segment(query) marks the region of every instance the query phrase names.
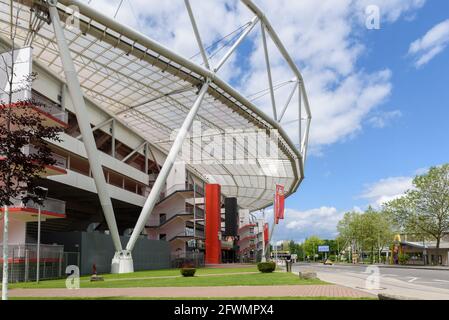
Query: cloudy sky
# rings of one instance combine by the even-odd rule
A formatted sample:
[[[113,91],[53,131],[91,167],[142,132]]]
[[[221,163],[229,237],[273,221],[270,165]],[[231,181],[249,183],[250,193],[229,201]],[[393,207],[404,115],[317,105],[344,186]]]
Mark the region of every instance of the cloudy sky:
[[[400,195],[411,186],[412,178],[427,168],[447,162],[449,155],[447,125],[449,114],[449,1],[440,0],[255,0],[257,4],[262,8],[303,73],[314,117],[305,180],[298,192],[287,200],[286,220],[281,222],[275,235],[276,240],[289,239],[300,241],[313,234],[330,239],[336,235],[336,224],[346,210],[362,210],[369,205],[377,206]],[[201,62],[183,0],[124,0],[116,19],[135,28],[188,58]],[[260,28],[256,28],[219,74],[244,94],[249,95],[267,88],[266,72]],[[190,0],[204,43],[208,46],[246,24],[253,16],[238,0]],[[286,82],[294,76],[269,40],[273,79],[274,84]],[[105,14],[114,16],[121,0],[85,0]],[[287,111],[285,127],[294,141],[298,142],[297,126],[287,122],[298,118],[293,108]],[[278,104],[282,106],[290,90],[288,84],[275,92]],[[265,96],[254,102],[268,115],[271,111],[270,98]],[[379,28],[367,28],[367,21],[371,22],[377,8],[380,14]],[[213,62],[220,60],[219,53]]]

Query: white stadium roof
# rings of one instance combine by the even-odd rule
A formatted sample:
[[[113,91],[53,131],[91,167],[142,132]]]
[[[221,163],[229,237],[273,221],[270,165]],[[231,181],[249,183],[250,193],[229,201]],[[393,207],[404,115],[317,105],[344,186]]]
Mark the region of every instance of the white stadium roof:
[[[218,162],[214,164],[190,163],[188,167],[208,181],[220,184],[224,195],[238,198],[239,206],[252,210],[264,208],[272,204],[276,184],[284,185],[287,196],[295,192],[304,177],[304,164],[310,121],[310,111],[302,77],[266,18],[250,1],[241,0],[265,25],[269,34],[294,72],[301,90],[305,109],[308,117],[301,150],[294,145],[279,123],[264,113],[212,71],[180,56],[144,35],[105,16],[79,1],[61,0],[58,7],[62,22],[67,20],[67,6],[74,5],[80,9],[80,30],[65,28],[65,33],[84,94],[93,102],[165,153],[169,151],[173,141],[169,139],[173,131],[180,128],[189,110],[196,100],[198,89],[207,77],[212,81],[196,119],[201,122],[203,129],[213,129],[223,132],[230,129],[243,130],[264,130],[267,134],[274,129],[279,130],[278,160],[258,158],[253,140],[235,147],[245,150],[249,156],[258,160],[254,163]],[[52,25],[43,24],[35,34],[32,43],[34,60],[61,78],[65,79]],[[24,6],[20,12],[16,46],[26,46],[29,33],[30,17],[35,14],[24,5],[14,2],[15,7]],[[0,37],[9,40],[10,10],[10,0],[0,0]],[[199,152],[200,146],[193,143],[194,154]],[[227,159],[236,155],[223,155]]]

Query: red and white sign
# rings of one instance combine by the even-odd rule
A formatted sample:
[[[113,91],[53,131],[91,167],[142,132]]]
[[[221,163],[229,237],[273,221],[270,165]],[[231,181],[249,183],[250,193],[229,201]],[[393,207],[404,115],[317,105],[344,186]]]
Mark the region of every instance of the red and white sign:
[[[278,185],[276,185],[276,190],[274,206],[275,220],[276,224],[278,224],[280,219],[284,219],[285,203],[284,186]]]

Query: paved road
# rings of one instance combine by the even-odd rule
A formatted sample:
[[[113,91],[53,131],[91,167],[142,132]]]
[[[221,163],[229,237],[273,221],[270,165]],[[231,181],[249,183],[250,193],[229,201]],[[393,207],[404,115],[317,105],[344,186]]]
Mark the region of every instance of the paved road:
[[[379,270],[382,282],[382,278],[394,278],[405,282],[426,285],[432,287],[440,288],[449,290],[449,270],[438,270],[414,269],[391,267],[382,267]],[[326,266],[321,264],[317,264],[313,267],[322,272],[355,273],[361,275],[366,278],[368,275],[366,272],[366,266],[340,266],[336,265],[330,266]],[[301,266],[308,266],[305,264]]]
[[[407,297],[425,299],[445,299],[449,300],[449,270],[410,269],[393,267],[379,267],[379,282],[381,290],[366,290],[366,280],[372,273],[367,273],[367,266],[354,265],[339,265],[327,266],[320,264],[300,264],[293,265],[293,272],[297,272],[303,270],[312,270],[318,273],[319,278],[325,281],[360,289],[361,288],[368,292],[375,293],[386,293],[405,296]]]

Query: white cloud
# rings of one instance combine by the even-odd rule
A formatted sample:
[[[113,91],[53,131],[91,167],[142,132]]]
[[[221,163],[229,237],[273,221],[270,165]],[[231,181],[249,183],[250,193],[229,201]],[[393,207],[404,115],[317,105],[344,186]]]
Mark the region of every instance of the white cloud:
[[[381,112],[371,117],[368,121],[374,128],[383,128],[387,126],[391,121],[402,116],[402,112],[399,110],[392,110],[394,111],[385,112]]]
[[[308,91],[314,117],[310,141],[312,150],[319,153],[323,146],[342,141],[355,135],[361,130],[364,121],[374,109],[387,99],[392,90],[391,73],[388,69],[365,73],[357,64],[359,58],[364,52],[363,34],[366,30],[364,22],[360,21],[368,4],[376,4],[380,6],[383,20],[391,24],[405,14],[412,13],[423,5],[424,0],[372,0],[366,1],[346,0],[308,1],[286,0],[260,0],[255,2],[265,11],[286,47],[302,70]],[[130,0],[133,5],[134,11],[127,1],[116,19],[140,30],[144,33],[186,57],[196,54],[198,50],[187,13],[183,1]],[[192,6],[205,44],[210,44],[237,29],[252,18],[252,13],[237,0],[215,1],[192,0]],[[248,40],[244,56],[239,51],[222,71],[221,76],[230,81],[241,91],[247,94],[257,92],[268,87],[259,26]],[[269,45],[274,82],[279,83],[294,77],[270,40]],[[108,15],[113,15],[120,1],[98,0],[90,4]],[[278,110],[283,107],[289,91],[286,87],[276,92]],[[297,124],[293,123],[284,127],[296,144],[299,139]],[[267,96],[256,102],[262,110],[271,115],[271,101]],[[285,121],[297,119],[297,108],[290,108],[286,114]],[[200,56],[194,60],[200,62]]]
[[[405,192],[413,187],[413,177],[392,177],[388,178],[382,179],[375,183],[371,184],[366,187],[364,192],[361,196],[361,198],[368,200],[373,207],[379,208],[383,204],[387,202],[398,198],[404,195]]]
[[[369,5],[375,5],[379,7],[383,18],[388,22],[395,22],[400,18],[402,14],[413,14],[413,10],[420,8],[425,4],[426,0],[412,0],[408,1],[400,0],[358,0],[357,5],[362,9]],[[410,16],[405,17],[409,20]]]
[[[449,19],[448,19],[438,24],[428,31],[422,38],[418,39],[411,44],[409,49],[409,53],[415,57],[415,66],[418,68],[428,63],[435,57],[439,54],[444,51],[449,44]]]
[[[280,223],[276,226],[272,241],[287,240],[292,240],[300,242],[306,238],[315,235],[325,239],[333,239],[337,234],[336,226],[343,216],[345,212],[339,211],[333,207],[328,207],[324,206],[322,207],[303,211],[287,208],[285,214],[285,220],[281,220]],[[272,218],[272,212],[268,217],[269,222]]]
[[[337,224],[343,217],[345,213],[349,211],[362,212],[363,210],[358,207],[354,207],[348,210],[340,210],[335,207],[329,206],[320,207],[302,211],[288,208],[285,213],[285,220],[281,220],[277,226],[273,238],[273,242],[282,239],[294,240],[300,242],[309,236],[316,235],[323,239],[333,239],[338,235],[337,228]],[[384,202],[392,200],[401,196],[409,189],[412,188],[412,177],[393,177],[384,179],[367,186],[364,192],[360,197],[367,200],[374,207],[379,208]],[[267,221],[272,221],[272,210],[268,214]]]

